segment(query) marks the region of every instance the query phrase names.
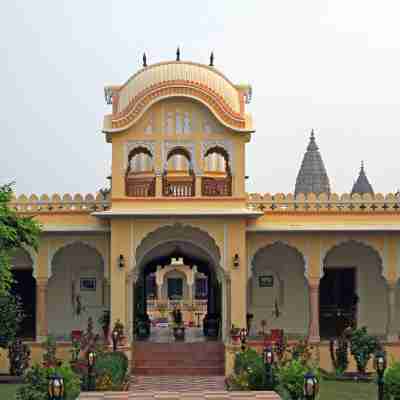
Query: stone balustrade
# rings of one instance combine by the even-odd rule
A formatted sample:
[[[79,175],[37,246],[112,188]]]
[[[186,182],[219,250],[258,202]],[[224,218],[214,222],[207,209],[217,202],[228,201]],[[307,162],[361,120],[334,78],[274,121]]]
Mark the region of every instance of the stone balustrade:
[[[317,195],[312,193],[307,195],[301,194],[297,195],[280,193],[272,195],[270,194],[251,193],[247,195],[247,206],[250,210],[259,211],[263,211],[267,213],[274,212],[341,212],[370,212],[379,213],[400,212],[400,195],[391,193],[384,195],[379,193],[374,195],[367,194],[363,195],[356,194],[352,195],[346,193],[341,195],[335,194],[324,194]],[[110,208],[110,200],[109,196],[104,197],[100,192],[96,195],[88,194],[84,196],[80,194],[71,195],[67,194],[61,196],[55,193],[50,197],[44,194],[39,197],[33,194],[31,196],[21,195],[12,199],[10,206],[18,212],[25,213],[41,213],[48,212],[55,213],[73,211],[90,212],[106,210]]]
[[[340,195],[323,193],[319,195],[312,193],[306,195],[300,194],[295,197],[293,194],[287,194],[279,193],[274,195],[268,194],[251,193],[247,195],[247,207],[252,210],[263,211],[267,213],[272,212],[325,212],[329,213],[338,212],[342,213],[347,212],[400,212],[400,195],[391,193],[386,195],[380,194],[373,195],[369,194],[362,195],[356,194],[344,194]]]
[[[20,213],[55,213],[75,211],[90,212],[107,210],[109,207],[109,200],[100,193],[96,195],[88,194],[84,196],[80,194],[76,194],[73,196],[69,194],[64,194],[62,197],[58,194],[54,194],[50,197],[45,194],[39,197],[33,194],[28,197],[23,194],[12,199],[10,203],[10,207]]]

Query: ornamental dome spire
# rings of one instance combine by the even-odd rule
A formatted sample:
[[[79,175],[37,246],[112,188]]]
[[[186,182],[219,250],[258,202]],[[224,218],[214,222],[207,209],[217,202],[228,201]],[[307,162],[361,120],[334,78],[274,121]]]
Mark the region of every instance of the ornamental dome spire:
[[[373,196],[374,192],[373,189],[365,173],[364,164],[362,160],[359,175],[356,181],[353,186],[351,193],[352,194],[356,193],[361,195],[367,193],[372,194]]]
[[[295,188],[295,195],[302,193],[306,194],[311,193],[319,194],[322,193],[330,194],[330,185],[327,173],[315,139],[314,130],[312,130],[311,133],[310,140],[299,171],[297,176]]]

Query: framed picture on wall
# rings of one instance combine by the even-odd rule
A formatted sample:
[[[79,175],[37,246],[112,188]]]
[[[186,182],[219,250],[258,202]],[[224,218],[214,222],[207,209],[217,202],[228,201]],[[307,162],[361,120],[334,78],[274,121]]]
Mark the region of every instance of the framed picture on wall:
[[[86,278],[80,278],[80,290],[83,291],[96,291],[96,287],[97,281],[96,283],[96,278],[90,278],[92,277]]]
[[[260,276],[259,277],[259,287],[273,287],[274,285],[274,279],[273,275],[262,275]]]

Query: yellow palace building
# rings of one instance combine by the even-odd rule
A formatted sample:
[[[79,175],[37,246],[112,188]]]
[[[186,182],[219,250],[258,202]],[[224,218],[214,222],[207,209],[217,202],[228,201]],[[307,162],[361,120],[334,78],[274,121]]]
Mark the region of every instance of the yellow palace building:
[[[178,53],[177,61],[145,65],[123,84],[104,87],[106,100],[112,107],[112,112],[104,117],[103,131],[106,142],[112,147],[111,188],[94,195],[20,195],[10,205],[22,215],[34,215],[43,227],[39,250],[23,249],[15,254],[12,264],[28,316],[24,323],[22,334],[32,343],[34,359],[44,337],[52,333],[67,349],[72,331],[85,329],[89,316],[95,321],[95,330],[102,332],[97,320],[104,310],[110,310],[112,324],[119,319],[123,323],[134,359],[137,339],[136,325],[141,318],[149,318],[155,322],[178,304],[189,329],[211,324],[218,331],[213,334],[229,355],[231,325],[244,329],[251,318],[249,341],[256,340],[263,320],[267,320],[267,329],[281,329],[291,338],[306,337],[321,348],[321,358],[329,369],[327,339],[340,333],[347,321],[353,320],[358,327],[366,326],[371,334],[379,336],[393,354],[400,353],[399,333],[400,329],[400,198],[394,194],[375,194],[362,167],[351,193],[339,195],[331,192],[328,177],[313,132],[309,140],[293,194],[250,194],[245,191],[245,167],[246,145],[250,145],[255,126],[245,107],[251,100],[251,87],[246,84],[235,84],[213,66],[212,57],[209,65],[180,61]],[[208,329],[199,329],[205,335]]]

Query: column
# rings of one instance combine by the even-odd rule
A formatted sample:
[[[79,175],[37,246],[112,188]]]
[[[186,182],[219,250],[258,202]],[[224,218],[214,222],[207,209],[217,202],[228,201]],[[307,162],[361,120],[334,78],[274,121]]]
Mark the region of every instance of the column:
[[[191,303],[193,300],[193,290],[194,286],[193,283],[188,282],[188,298]]]
[[[387,291],[388,305],[388,317],[386,329],[387,342],[399,342],[399,337],[396,331],[396,294],[397,286],[396,282],[393,283],[388,283]]]
[[[308,280],[309,290],[310,317],[308,338],[310,343],[317,343],[320,341],[319,312],[319,286],[320,282],[319,278],[310,279]]]
[[[36,281],[36,341],[43,341],[47,337],[48,333],[47,308],[47,300],[48,278],[37,278]]]
[[[202,196],[202,176],[200,175],[196,175],[195,180],[195,196],[198,197]]]
[[[163,193],[162,192],[162,175],[158,173],[156,175],[156,187],[155,196],[158,197],[162,197]]]
[[[134,335],[133,327],[135,318],[134,301],[134,283],[136,276],[136,271],[132,270],[126,275],[126,280],[127,306],[127,322],[126,331],[128,338],[130,344],[133,341]]]

